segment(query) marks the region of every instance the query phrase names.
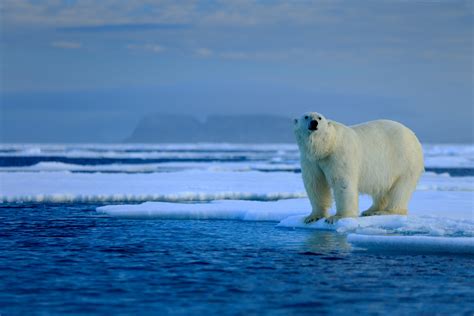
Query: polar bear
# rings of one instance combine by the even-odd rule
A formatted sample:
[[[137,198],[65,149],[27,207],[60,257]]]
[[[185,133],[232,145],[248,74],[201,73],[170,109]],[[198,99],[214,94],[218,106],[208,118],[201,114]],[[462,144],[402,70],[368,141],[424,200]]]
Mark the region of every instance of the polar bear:
[[[321,114],[314,112],[309,112],[294,120],[294,131],[299,149],[303,182],[312,206],[312,213],[304,219],[307,224],[325,217],[327,222],[332,223],[343,217],[355,217],[359,216],[358,203],[358,197],[360,193],[372,196],[373,204],[369,209],[363,212],[362,216],[397,214],[406,215],[409,201],[420,177],[424,170],[422,147],[414,133],[409,129],[398,122],[387,120],[376,120],[353,126],[346,126],[340,123],[327,119]],[[336,215],[329,217],[328,211],[332,204],[331,191],[332,189],[336,204]]]

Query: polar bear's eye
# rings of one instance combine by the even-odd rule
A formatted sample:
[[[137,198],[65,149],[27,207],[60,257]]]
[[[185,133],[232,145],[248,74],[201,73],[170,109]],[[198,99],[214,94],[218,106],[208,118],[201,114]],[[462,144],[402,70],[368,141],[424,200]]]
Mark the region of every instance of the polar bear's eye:
[[[318,120],[321,120],[321,117],[318,117]]]
[[[308,116],[303,117],[306,119],[308,119]]]

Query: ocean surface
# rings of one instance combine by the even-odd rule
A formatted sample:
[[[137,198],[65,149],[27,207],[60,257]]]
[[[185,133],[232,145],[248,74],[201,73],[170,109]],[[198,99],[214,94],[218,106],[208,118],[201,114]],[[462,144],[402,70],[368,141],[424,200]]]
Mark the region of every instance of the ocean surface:
[[[422,314],[437,315],[474,313],[474,254],[471,250],[474,233],[474,145],[424,145],[426,173],[421,179],[411,205],[412,211],[408,217],[385,217],[349,220],[332,227],[319,222],[305,227],[301,220],[309,210],[300,178],[297,148],[293,145],[227,145],[223,144],[157,145],[131,144],[127,145],[67,144],[46,145],[2,144],[0,150],[0,315],[42,314],[172,314],[189,315],[218,314],[226,315],[351,314]],[[347,234],[377,237],[383,241],[385,236],[419,237],[422,243],[391,247],[361,247],[348,241]],[[423,244],[424,237],[437,240],[436,246]],[[361,209],[371,202],[361,196]]]

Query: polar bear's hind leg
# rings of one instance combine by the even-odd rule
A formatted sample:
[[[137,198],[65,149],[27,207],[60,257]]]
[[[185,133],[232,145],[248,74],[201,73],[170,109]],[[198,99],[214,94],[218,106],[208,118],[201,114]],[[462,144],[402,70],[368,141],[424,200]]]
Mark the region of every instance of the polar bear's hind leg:
[[[361,213],[361,216],[365,216],[382,215],[381,213],[383,213],[387,206],[387,199],[386,195],[382,194],[381,195],[377,195],[372,197],[373,199],[373,203],[371,207],[365,211]]]
[[[407,215],[408,209],[408,204],[412,194],[416,187],[417,178],[410,176],[404,176],[397,180],[393,186],[390,190],[387,195],[387,205],[383,212],[386,214],[392,214]]]

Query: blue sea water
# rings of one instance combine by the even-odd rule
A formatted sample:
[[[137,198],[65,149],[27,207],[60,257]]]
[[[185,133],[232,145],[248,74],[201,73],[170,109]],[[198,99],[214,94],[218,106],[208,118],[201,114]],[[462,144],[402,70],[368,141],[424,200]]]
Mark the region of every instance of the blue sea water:
[[[270,222],[142,220],[114,219],[97,214],[93,204],[3,204],[0,210],[0,313],[4,315],[19,314],[172,314],[191,315],[214,314],[224,315],[353,314],[383,314],[468,315],[474,313],[474,256],[425,255],[358,251],[349,246],[344,235],[331,232],[285,229],[277,228]]]

